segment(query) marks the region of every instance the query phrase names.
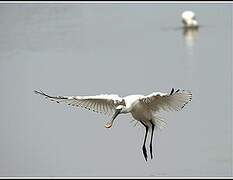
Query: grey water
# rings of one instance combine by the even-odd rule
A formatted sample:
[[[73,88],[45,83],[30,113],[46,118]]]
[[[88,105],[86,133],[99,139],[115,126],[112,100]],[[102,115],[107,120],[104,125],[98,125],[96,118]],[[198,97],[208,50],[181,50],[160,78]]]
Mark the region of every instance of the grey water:
[[[232,4],[220,4],[149,3],[53,3],[49,4],[21,3],[6,4],[0,3],[0,10],[0,176],[138,176],[232,176]],[[193,99],[182,111],[162,113],[167,123],[167,128],[156,131],[154,141],[154,159],[145,162],[142,152],[142,146],[144,134],[144,128],[130,123],[133,118],[129,115],[119,115],[112,129],[107,129],[103,126],[111,118],[87,110],[49,102],[42,97],[34,94],[33,90],[42,90],[51,95],[81,95],[118,94],[122,96],[133,94],[149,94],[156,91],[165,92],[170,92],[171,88],[192,90]],[[191,10],[196,13],[196,17],[201,27],[196,31],[186,31],[182,30],[181,13],[185,10]]]

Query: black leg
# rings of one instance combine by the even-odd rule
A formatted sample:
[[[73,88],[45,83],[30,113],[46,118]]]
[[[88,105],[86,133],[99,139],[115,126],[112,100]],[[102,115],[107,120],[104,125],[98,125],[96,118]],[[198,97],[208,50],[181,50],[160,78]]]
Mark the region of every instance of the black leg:
[[[140,121],[144,126],[146,129],[144,140],[142,149],[143,151],[144,156],[146,161],[147,161],[147,154],[146,147],[145,146],[148,132],[148,127],[144,122]]]
[[[152,126],[151,138],[150,143],[150,148],[151,160],[153,158],[152,149],[152,143],[154,130],[155,125],[154,125],[152,121],[150,121],[150,122]]]

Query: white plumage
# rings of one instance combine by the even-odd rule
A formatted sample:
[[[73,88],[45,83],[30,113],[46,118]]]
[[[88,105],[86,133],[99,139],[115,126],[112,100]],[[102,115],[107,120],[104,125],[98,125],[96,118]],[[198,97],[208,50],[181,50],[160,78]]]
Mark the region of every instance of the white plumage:
[[[150,148],[151,158],[153,158],[152,151],[152,140],[153,136],[154,126],[160,127],[160,128],[164,126],[164,122],[156,115],[162,110],[167,111],[177,111],[182,109],[192,98],[192,92],[184,90],[180,91],[179,89],[174,91],[173,87],[170,93],[154,92],[148,95],[130,95],[123,98],[117,95],[113,94],[109,95],[105,94],[93,96],[52,96],[48,95],[41,91],[33,91],[37,94],[43,95],[46,98],[52,101],[59,103],[65,103],[69,105],[86,108],[95,112],[104,113],[104,114],[113,116],[111,121],[104,127],[110,128],[118,114],[125,113],[131,113],[134,119],[140,122],[146,128],[146,132],[143,145],[143,153],[146,160],[147,160],[147,155],[145,146],[147,135],[148,129],[150,128],[152,129],[151,136]]]
[[[195,13],[191,11],[184,11],[181,16],[182,17],[182,21],[185,27],[192,28],[196,28],[198,27],[198,23],[195,16]]]

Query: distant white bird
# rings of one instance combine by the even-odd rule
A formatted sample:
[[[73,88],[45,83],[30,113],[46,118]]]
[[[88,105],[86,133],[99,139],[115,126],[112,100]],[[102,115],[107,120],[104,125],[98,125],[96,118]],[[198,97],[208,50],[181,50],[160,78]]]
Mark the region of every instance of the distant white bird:
[[[182,17],[182,21],[184,25],[184,27],[189,28],[198,28],[198,23],[195,16],[195,13],[191,11],[184,11],[181,16]]]
[[[183,90],[181,92],[178,88],[175,92],[173,87],[170,93],[166,93],[154,92],[146,96],[142,95],[130,95],[122,98],[117,95],[109,95],[83,96],[52,96],[48,95],[41,91],[33,91],[37,94],[43,95],[46,98],[52,101],[59,103],[66,103],[69,105],[80,107],[84,107],[84,108],[109,115],[113,115],[111,121],[104,126],[107,128],[111,128],[116,117],[120,114],[131,113],[134,119],[140,122],[146,129],[145,134],[142,150],[146,161],[147,161],[147,151],[145,145],[149,128],[151,129],[150,150],[151,159],[153,158],[152,151],[152,142],[154,130],[155,127],[162,128],[166,123],[159,118],[158,113],[159,111],[163,110],[167,111],[180,110],[192,99],[192,92]]]

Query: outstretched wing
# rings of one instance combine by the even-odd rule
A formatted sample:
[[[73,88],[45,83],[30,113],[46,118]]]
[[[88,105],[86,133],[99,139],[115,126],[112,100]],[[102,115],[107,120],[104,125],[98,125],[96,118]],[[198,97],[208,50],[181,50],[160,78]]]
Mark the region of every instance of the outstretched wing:
[[[107,115],[111,115],[115,112],[115,108],[119,105],[125,105],[125,100],[117,95],[106,95],[86,96],[52,96],[48,95],[41,91],[33,91],[37,94],[43,95],[46,98],[52,101],[59,103],[65,103],[69,105],[86,108],[86,109],[94,111],[94,112],[103,113]]]
[[[167,93],[154,92],[151,94],[147,96],[140,98],[140,101],[144,103],[155,112],[162,110],[169,111],[178,111],[182,109],[192,98],[192,93],[189,91],[184,90],[180,91],[179,89],[175,91],[174,91],[173,87],[171,91],[169,94]]]

